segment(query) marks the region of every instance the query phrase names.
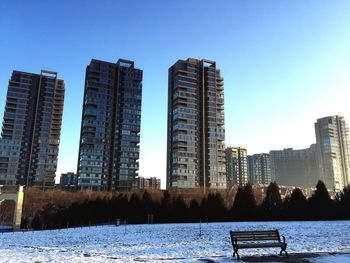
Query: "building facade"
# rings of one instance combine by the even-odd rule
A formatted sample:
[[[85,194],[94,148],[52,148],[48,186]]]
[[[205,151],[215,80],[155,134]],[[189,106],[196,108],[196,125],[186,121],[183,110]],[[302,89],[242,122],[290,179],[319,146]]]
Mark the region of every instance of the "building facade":
[[[207,60],[200,60],[190,58],[186,60],[178,60],[173,66],[169,68],[168,89],[168,119],[167,142],[167,189],[174,188],[182,190],[201,189],[204,191],[209,190],[226,190],[225,155],[224,105],[223,80],[215,62]]]
[[[350,183],[349,162],[349,148],[348,127],[345,121],[344,117],[336,115],[337,116],[331,116],[318,119],[315,126],[318,165],[321,172],[321,177],[328,189],[331,189],[336,191],[340,191]]]
[[[270,151],[271,169],[271,179],[280,185],[289,186],[302,187],[307,188],[316,186],[317,182],[320,178],[320,175],[317,163],[316,154],[316,145],[312,144],[309,148],[297,150],[293,150],[292,148],[288,148],[283,150],[278,150]]]
[[[228,147],[226,150],[226,159],[227,183],[228,189],[230,189],[235,185],[240,185],[242,186],[248,183],[248,166],[247,149],[239,147]]]
[[[17,176],[19,168],[20,162],[21,144],[21,140],[17,140],[5,139],[1,138],[0,141],[0,185],[3,185],[8,188],[14,188],[18,184],[18,176]],[[26,174],[24,172],[23,176]]]
[[[272,181],[271,176],[271,172],[270,155],[266,153],[261,153],[263,154],[256,154],[249,156],[248,157],[248,179],[251,184],[268,184]]]
[[[0,184],[5,185],[9,187],[19,185],[33,186],[43,188],[53,188],[55,184],[55,179],[59,146],[65,88],[64,81],[57,78],[57,73],[52,71],[42,70],[40,74],[36,74],[17,71],[13,71],[8,88],[3,124],[0,143]]]
[[[79,189],[103,190],[113,191],[120,190],[128,190],[137,186],[136,177],[138,174],[139,165],[138,161],[139,157],[139,151],[141,116],[142,76],[142,70],[135,68],[133,61],[119,59],[117,63],[112,63],[93,59],[87,67],[86,72],[80,141],[77,173],[78,177],[78,185]]]

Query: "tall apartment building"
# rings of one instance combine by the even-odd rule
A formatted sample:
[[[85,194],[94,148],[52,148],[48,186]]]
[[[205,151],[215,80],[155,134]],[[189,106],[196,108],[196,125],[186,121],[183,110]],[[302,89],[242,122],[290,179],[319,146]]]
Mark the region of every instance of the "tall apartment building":
[[[137,183],[135,178],[138,174],[139,165],[138,161],[139,157],[140,128],[141,118],[142,74],[142,70],[135,68],[133,61],[119,59],[117,63],[113,63],[92,59],[86,70],[80,141],[78,164],[77,172],[79,189],[106,190],[112,191],[119,190],[127,190],[131,188],[136,187]]]
[[[271,169],[271,173],[272,181],[274,181],[281,185],[288,186],[304,187],[306,188],[311,187],[315,187],[320,177],[319,168],[318,170],[316,155],[316,145],[312,144],[309,148],[297,150],[293,150],[292,148],[288,148],[283,150],[278,150],[270,151]]]
[[[42,70],[40,74],[36,74],[17,71],[13,71],[8,88],[3,124],[0,143],[0,184],[10,187],[17,185],[34,186],[42,188],[50,188],[54,187],[57,164],[64,98],[64,93],[65,89],[63,80],[57,78],[57,73],[45,70]]]
[[[318,119],[315,125],[317,152],[317,157],[319,168],[321,172],[322,178],[328,189],[333,189],[336,191],[340,191],[344,189],[342,188],[350,183],[349,158],[349,147],[348,128],[346,123],[344,117],[336,115],[337,116],[330,116]]]
[[[248,166],[247,151],[245,148],[237,147],[228,147],[226,150],[226,157],[227,185],[229,190],[234,185],[244,185],[248,183]]]
[[[169,68],[168,89],[168,120],[167,143],[167,188],[174,188],[184,190],[188,189],[217,190],[222,190],[226,189],[225,154],[224,106],[223,79],[214,61],[193,59],[193,57],[186,60],[178,60],[173,66]]]
[[[271,176],[271,172],[270,155],[266,153],[261,153],[263,154],[256,154],[249,156],[248,157],[248,172],[249,182],[253,184],[268,184],[272,181]]]

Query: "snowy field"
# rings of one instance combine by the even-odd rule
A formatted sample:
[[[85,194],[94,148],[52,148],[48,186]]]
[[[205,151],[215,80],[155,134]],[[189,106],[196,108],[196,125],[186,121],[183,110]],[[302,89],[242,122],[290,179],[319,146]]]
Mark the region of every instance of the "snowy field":
[[[124,226],[107,226],[76,228],[61,230],[26,232],[6,233],[0,234],[0,262],[237,262],[232,257],[232,249],[228,230],[248,230],[279,229],[281,235],[285,235],[288,245],[287,250],[293,259],[293,254],[319,254],[319,256],[308,258],[306,262],[350,262],[350,221],[323,221],[321,222],[267,222],[207,223],[201,224],[201,236],[199,223],[195,224],[132,225]],[[261,261],[269,254],[275,255],[279,252],[278,248],[269,249],[239,250],[244,262],[244,257],[261,255]]]

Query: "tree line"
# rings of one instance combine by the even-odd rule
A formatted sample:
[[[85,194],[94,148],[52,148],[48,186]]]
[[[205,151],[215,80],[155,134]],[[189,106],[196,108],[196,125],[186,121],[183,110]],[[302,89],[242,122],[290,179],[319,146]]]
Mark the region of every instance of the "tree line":
[[[271,182],[266,191],[265,197],[261,203],[257,204],[252,185],[239,186],[233,200],[226,200],[218,193],[211,193],[200,198],[187,198],[179,194],[172,194],[165,190],[160,198],[149,192],[127,194],[120,193],[107,197],[71,203],[68,207],[64,207],[50,203],[37,212],[32,220],[26,219],[21,223],[23,228],[30,227],[36,229],[51,229],[93,225],[114,222],[118,219],[125,221],[129,224],[140,224],[149,222],[150,215],[154,223],[165,223],[208,222],[243,221],[306,220],[327,220],[350,219],[350,186],[346,187],[332,199],[329,194],[323,182],[319,181],[313,194],[310,198],[306,198],[302,191],[298,188],[294,189],[291,195],[282,200],[278,185]]]

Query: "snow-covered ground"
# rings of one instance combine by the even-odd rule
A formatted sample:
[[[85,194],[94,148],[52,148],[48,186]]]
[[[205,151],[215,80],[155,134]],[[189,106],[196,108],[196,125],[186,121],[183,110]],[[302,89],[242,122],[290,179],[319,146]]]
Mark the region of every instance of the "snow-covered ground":
[[[320,256],[311,258],[303,262],[350,262],[350,221],[323,221],[321,222],[249,222],[227,223],[202,223],[200,236],[200,224],[160,224],[148,225],[104,226],[45,231],[6,233],[0,234],[0,262],[165,262],[199,262],[203,260],[218,262],[236,262],[232,257],[232,249],[228,230],[248,230],[279,229],[281,234],[285,236],[288,244],[287,250],[293,258],[293,253],[320,254]],[[239,250],[244,262],[244,256],[278,254],[279,248],[268,249]]]

